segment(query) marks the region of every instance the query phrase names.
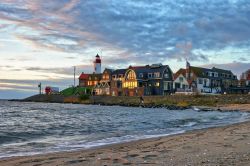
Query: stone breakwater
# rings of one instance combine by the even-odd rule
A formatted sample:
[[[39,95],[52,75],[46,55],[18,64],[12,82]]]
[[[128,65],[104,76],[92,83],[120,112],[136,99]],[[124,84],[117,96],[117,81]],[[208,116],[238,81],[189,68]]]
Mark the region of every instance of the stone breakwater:
[[[40,102],[63,103],[87,104],[104,105],[109,106],[116,105],[134,107],[160,108],[164,108],[173,110],[177,110],[187,109],[196,106],[205,106],[200,108],[204,110],[217,110],[225,106],[225,105],[250,104],[250,95],[205,95],[207,96],[201,95],[180,95],[158,96],[143,96],[144,102],[142,105],[140,102],[140,98],[138,97],[118,96],[120,97],[104,96],[90,96],[90,98],[86,100],[81,100],[80,96],[75,96],[65,97],[61,95],[37,95],[29,97],[21,101],[30,102]]]

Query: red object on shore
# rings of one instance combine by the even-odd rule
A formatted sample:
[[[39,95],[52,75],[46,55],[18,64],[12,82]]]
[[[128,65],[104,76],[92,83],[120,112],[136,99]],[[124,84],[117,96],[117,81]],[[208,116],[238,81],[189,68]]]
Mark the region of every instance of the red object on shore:
[[[45,86],[45,91],[46,95],[52,94],[56,94],[59,93],[59,88],[57,87],[53,87],[47,86],[46,88]]]
[[[46,87],[45,90],[46,95],[49,95],[51,92],[51,87]]]

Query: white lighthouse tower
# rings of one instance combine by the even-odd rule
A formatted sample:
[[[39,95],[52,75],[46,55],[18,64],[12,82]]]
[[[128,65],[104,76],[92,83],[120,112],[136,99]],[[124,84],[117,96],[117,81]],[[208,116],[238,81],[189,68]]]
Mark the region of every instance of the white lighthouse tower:
[[[97,53],[95,61],[93,62],[94,64],[94,71],[96,74],[100,74],[101,72],[101,59],[99,55]]]

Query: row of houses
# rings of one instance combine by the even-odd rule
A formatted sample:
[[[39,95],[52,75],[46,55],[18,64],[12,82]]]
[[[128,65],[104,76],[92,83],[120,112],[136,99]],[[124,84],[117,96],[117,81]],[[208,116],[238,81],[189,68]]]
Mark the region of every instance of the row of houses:
[[[129,66],[128,68],[115,70],[106,68],[101,74],[101,60],[99,55],[97,53],[94,63],[94,73],[90,74],[82,73],[79,78],[79,87],[91,87],[94,95],[128,96],[138,96],[161,95],[167,95],[173,93],[194,93],[217,94],[229,92],[233,92],[232,89],[237,87],[239,89],[239,82],[236,75],[231,72],[233,71],[221,69],[213,67],[212,69],[192,66],[187,61],[186,68],[180,69],[175,73],[173,73],[169,66],[161,64],[156,64],[141,66]],[[248,93],[250,88],[250,71],[248,71],[242,76],[241,83],[241,88],[247,91],[242,91],[236,90],[237,92],[244,93]]]

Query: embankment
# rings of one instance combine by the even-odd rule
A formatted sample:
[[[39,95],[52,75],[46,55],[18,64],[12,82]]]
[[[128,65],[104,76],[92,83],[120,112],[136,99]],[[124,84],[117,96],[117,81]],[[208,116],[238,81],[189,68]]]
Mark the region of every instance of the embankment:
[[[144,107],[171,107],[185,108],[192,106],[196,106],[217,107],[221,107],[226,105],[239,104],[250,104],[250,95],[191,95],[171,95],[167,96],[147,96],[143,97],[144,101]],[[89,99],[83,100],[78,96],[65,97],[61,95],[37,95],[29,97],[21,101],[36,102],[45,102],[62,103],[66,103],[89,104],[111,105],[132,106],[140,106],[140,101],[139,97],[135,97],[121,96],[117,97],[107,96],[90,96]]]

